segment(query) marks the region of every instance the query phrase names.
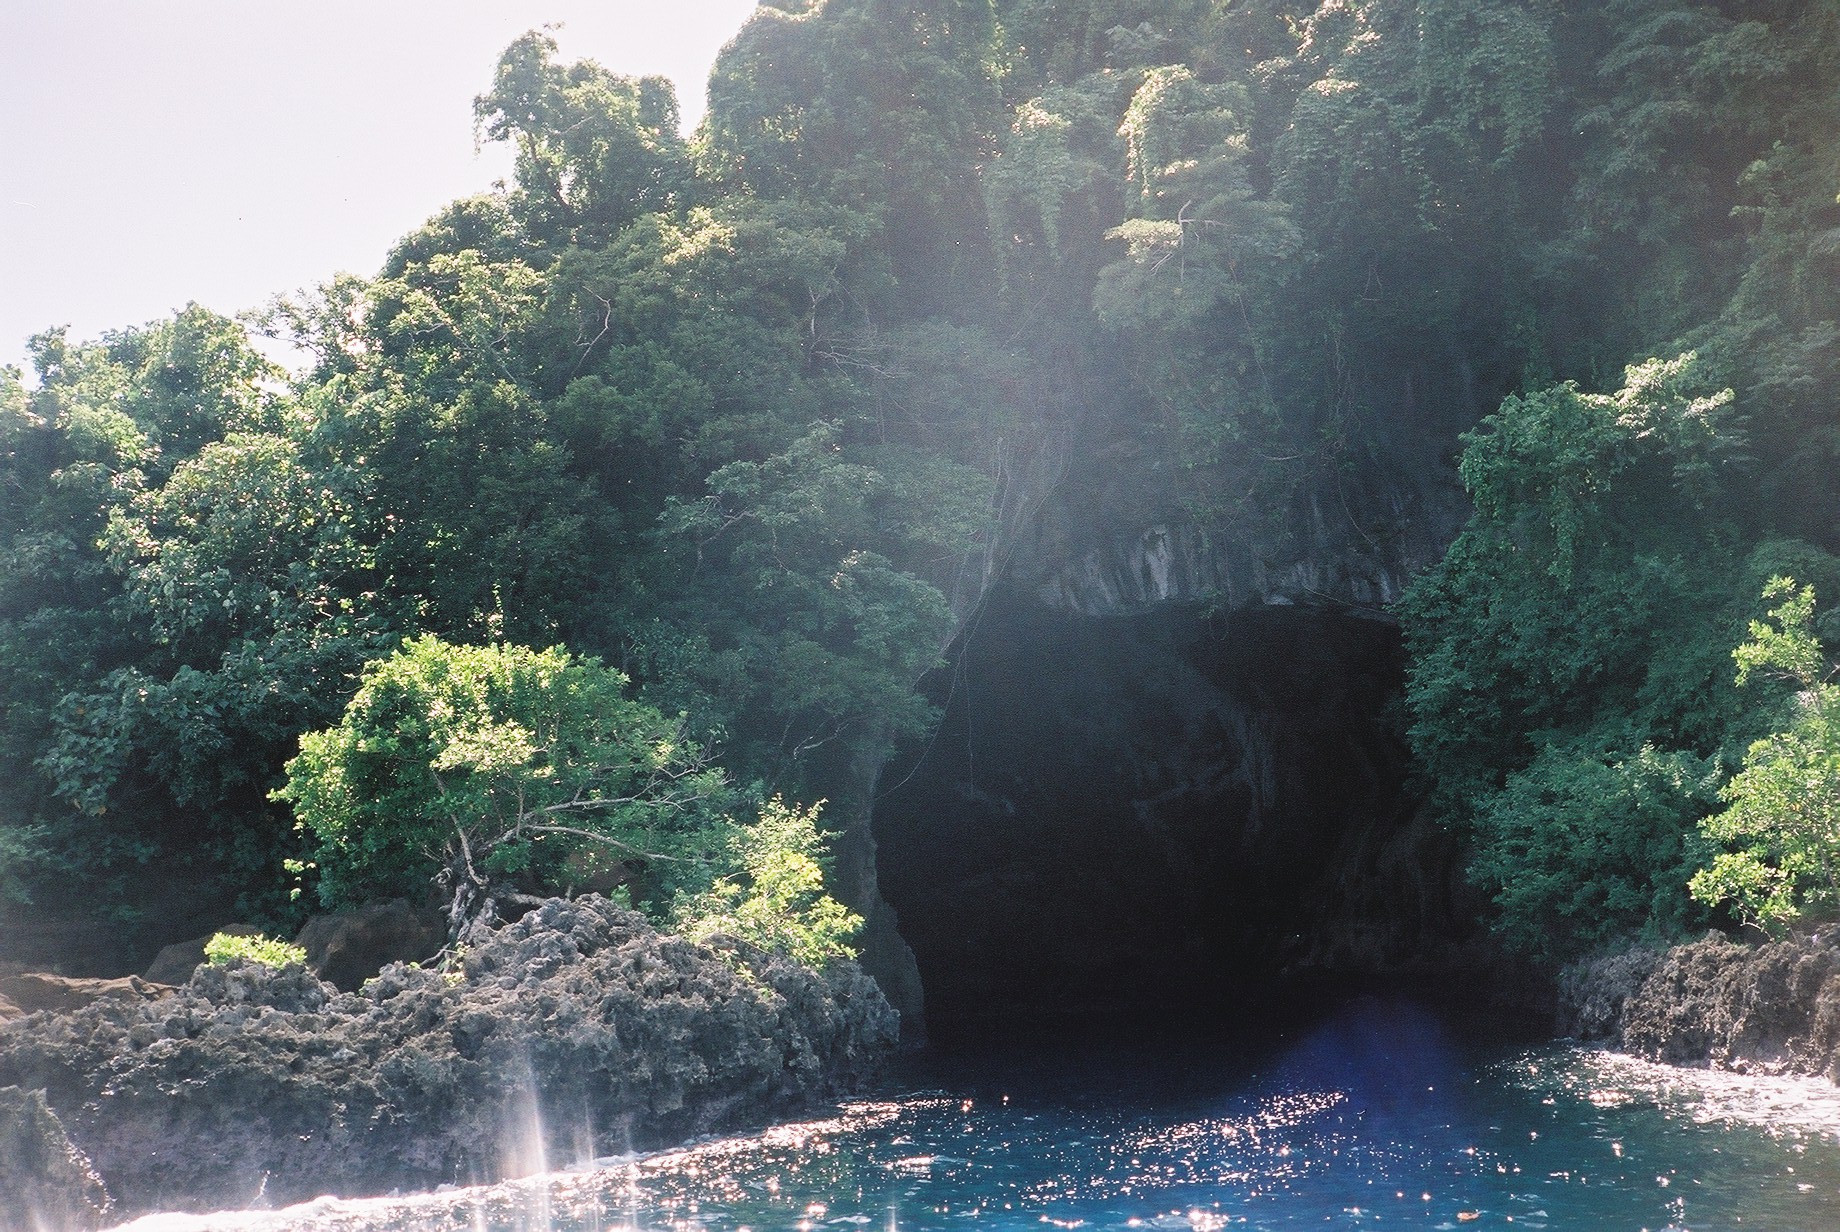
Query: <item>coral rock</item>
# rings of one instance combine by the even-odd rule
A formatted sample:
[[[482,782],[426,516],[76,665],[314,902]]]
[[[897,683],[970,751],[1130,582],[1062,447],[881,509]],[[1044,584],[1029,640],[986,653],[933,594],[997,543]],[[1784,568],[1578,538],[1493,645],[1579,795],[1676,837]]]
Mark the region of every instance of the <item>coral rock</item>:
[[[350,1196],[515,1175],[537,1158],[560,1163],[766,1120],[851,1091],[869,1078],[896,1043],[897,1017],[871,981],[851,962],[819,973],[731,941],[702,945],[659,933],[637,914],[590,897],[547,903],[513,925],[468,936],[464,970],[443,973],[394,963],[356,994],[341,992],[299,965],[277,970],[246,962],[201,967],[178,993],[161,1001],[106,999],[62,1017],[39,1015],[0,1026],[0,1082],[39,1089],[127,1212],[301,1201],[330,1191]]]

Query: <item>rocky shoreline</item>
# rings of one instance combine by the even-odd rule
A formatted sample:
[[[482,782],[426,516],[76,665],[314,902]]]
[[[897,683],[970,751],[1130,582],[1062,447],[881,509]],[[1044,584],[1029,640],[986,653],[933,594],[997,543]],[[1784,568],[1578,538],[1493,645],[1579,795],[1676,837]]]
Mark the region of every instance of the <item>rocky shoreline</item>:
[[[1742,1073],[1819,1075],[1840,1082],[1840,936],[1819,935],[1753,946],[1711,932],[1700,940],[1663,951],[1639,948],[1603,957],[1568,970],[1560,979],[1560,1034],[1669,1064],[1724,1069]]]
[[[897,1044],[897,1017],[872,981],[850,962],[818,972],[730,940],[701,945],[655,931],[641,916],[594,897],[548,903],[512,925],[471,936],[461,967],[450,972],[393,964],[357,993],[344,993],[298,966],[279,970],[248,963],[200,967],[187,984],[160,999],[106,998],[68,1014],[34,1013],[0,1025],[0,1140],[12,1135],[58,1167],[34,1180],[33,1198],[0,1198],[0,1229],[83,1225],[155,1210],[199,1210],[485,1181],[769,1120],[835,1098],[866,1084]],[[23,1176],[10,1184],[0,1160],[0,1194],[25,1193]]]
[[[477,932],[451,971],[393,963],[357,992],[343,992],[302,967],[204,966],[174,990],[131,979],[82,1007],[40,1010],[0,1023],[0,1232],[96,1227],[147,1212],[283,1206],[329,1194],[353,1197],[483,1183],[783,1118],[863,1088],[898,1044],[898,1018],[872,981],[852,962],[817,972],[728,939],[702,945],[658,932],[641,916],[594,897],[548,903],[512,925]],[[1635,948],[1572,967],[1559,978],[1559,1034],[1661,1062],[1747,1073],[1819,1075],[1840,1082],[1840,934],[1749,945],[1715,934],[1666,950]]]

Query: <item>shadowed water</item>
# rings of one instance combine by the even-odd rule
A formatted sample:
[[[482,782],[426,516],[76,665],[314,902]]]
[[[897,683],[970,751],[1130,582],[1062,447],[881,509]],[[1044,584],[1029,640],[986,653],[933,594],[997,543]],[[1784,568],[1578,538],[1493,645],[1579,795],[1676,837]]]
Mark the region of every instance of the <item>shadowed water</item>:
[[[285,1211],[147,1218],[136,1232],[164,1229],[433,1229],[717,1232],[933,1230],[1219,1232],[1224,1228],[1623,1229],[1840,1229],[1840,1090],[1821,1080],[1748,1078],[1665,1067],[1557,1044],[1530,1049],[1493,1040],[1405,1000],[1355,1000],[1316,1020],[1243,1038],[998,1048],[916,1058],[893,1081],[900,1093],[847,1104],[830,1116],[637,1158],[611,1160],[491,1188],[365,1202],[326,1200]]]

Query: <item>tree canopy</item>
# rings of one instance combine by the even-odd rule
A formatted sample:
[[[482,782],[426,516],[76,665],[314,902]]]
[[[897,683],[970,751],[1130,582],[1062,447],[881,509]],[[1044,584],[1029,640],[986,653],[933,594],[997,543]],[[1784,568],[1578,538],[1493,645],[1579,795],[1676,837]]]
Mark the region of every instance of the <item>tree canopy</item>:
[[[319,898],[329,906],[356,904],[432,879],[446,890],[455,934],[521,888],[624,887],[637,901],[670,901],[686,867],[712,863],[724,810],[731,805],[726,779],[682,723],[626,696],[628,679],[593,660],[576,661],[559,647],[541,653],[511,645],[462,648],[426,634],[370,665],[336,726],[304,734],[275,798],[289,803],[310,838]]]

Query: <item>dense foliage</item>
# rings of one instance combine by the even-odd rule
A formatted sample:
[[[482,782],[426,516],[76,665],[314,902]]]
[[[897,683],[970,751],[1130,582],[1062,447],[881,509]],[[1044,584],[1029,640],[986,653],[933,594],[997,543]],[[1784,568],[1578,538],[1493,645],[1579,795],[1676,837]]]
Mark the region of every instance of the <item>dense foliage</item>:
[[[209,964],[220,966],[228,965],[239,961],[277,968],[292,966],[304,966],[307,960],[306,950],[299,945],[258,935],[216,933],[204,943],[204,957]]]
[[[1720,781],[1777,721],[1782,689],[1733,687],[1728,659],[1772,574],[1840,596],[1833,560],[1840,275],[1840,8],[1827,0],[1240,0],[775,0],[759,9],[715,64],[704,125],[686,139],[669,84],[561,61],[541,33],[512,44],[477,103],[480,134],[515,146],[514,183],[447,207],[390,251],[379,270],[279,301],[259,324],[314,357],[292,378],[261,359],[240,325],[199,310],[83,343],[54,330],[33,340],[35,378],[0,373],[0,898],[100,902],[130,916],[170,881],[280,924],[309,904],[411,876],[377,851],[334,870],[293,822],[281,770],[404,647],[558,646],[619,668],[623,704],[682,723],[682,748],[715,747],[738,780],[806,801],[831,793],[933,717],[913,687],[1057,476],[1118,520],[1183,517],[1279,560],[1312,525],[1371,542],[1403,530],[1404,507],[1360,495],[1373,476],[1425,476],[1458,448],[1477,517],[1406,603],[1412,733],[1443,818],[1468,832],[1510,938],[1561,955],[1628,928],[1673,928],[1701,919],[1685,888]],[[298,904],[286,862],[317,865]]]
[[[1815,592],[1812,587],[1797,588],[1792,579],[1777,576],[1765,587],[1763,598],[1782,600],[1765,621],[1750,622],[1750,638],[1734,652],[1739,686],[1760,672],[1778,677],[1798,689],[1788,709],[1788,725],[1753,743],[1745,753],[1742,769],[1719,792],[1727,808],[1700,823],[1707,838],[1733,848],[1719,853],[1689,883],[1693,897],[1715,904],[1728,903],[1745,922],[1778,932],[1809,908],[1828,916],[1840,907],[1840,688],[1831,681],[1832,669],[1814,633]]]
[[[338,724],[303,736],[275,798],[288,802],[313,841],[311,864],[322,901],[352,906],[434,880],[445,889],[455,933],[508,895],[571,887],[606,891],[625,886],[639,901],[669,901],[688,869],[707,864],[720,844],[730,794],[724,777],[678,721],[626,696],[627,678],[593,660],[576,661],[559,647],[541,653],[510,645],[461,648],[427,634],[369,666]]]
[[[353,905],[435,883],[447,901],[451,937],[458,942],[475,920],[497,918],[501,905],[590,890],[619,896],[663,924],[734,935],[816,964],[843,953],[861,921],[824,893],[816,809],[788,807],[777,797],[758,805],[752,825],[734,819],[746,803],[685,725],[628,696],[628,678],[592,659],[576,660],[559,647],[541,653],[513,645],[456,646],[426,634],[370,666],[337,725],[304,735],[274,798],[288,802],[311,841],[311,860],[290,862],[297,874],[316,873],[319,898],[328,905]]]
[[[752,824],[726,827],[723,850],[706,875],[707,884],[694,892],[678,891],[669,922],[690,936],[701,937],[719,933],[782,953],[809,966],[821,967],[830,960],[852,952],[850,946],[864,921],[827,893],[823,883],[824,840],[817,826],[820,805],[798,808],[776,796],[762,803]]]
[[[1459,469],[1476,511],[1442,562],[1416,582],[1403,607],[1409,651],[1410,734],[1443,815],[1475,837],[1474,876],[1494,897],[1501,934],[1521,948],[1550,957],[1570,957],[1633,931],[1672,935],[1707,918],[1688,898],[1688,879],[1711,855],[1695,823],[1714,806],[1723,768],[1773,714],[1775,697],[1742,697],[1731,681],[1731,656],[1764,580],[1780,570],[1831,578],[1833,558],[1803,541],[1769,540],[1748,549],[1741,487],[1751,481],[1729,389],[1711,391],[1692,353],[1631,368],[1615,394],[1585,394],[1569,383],[1512,397],[1468,435]]]

